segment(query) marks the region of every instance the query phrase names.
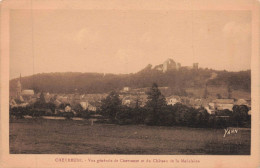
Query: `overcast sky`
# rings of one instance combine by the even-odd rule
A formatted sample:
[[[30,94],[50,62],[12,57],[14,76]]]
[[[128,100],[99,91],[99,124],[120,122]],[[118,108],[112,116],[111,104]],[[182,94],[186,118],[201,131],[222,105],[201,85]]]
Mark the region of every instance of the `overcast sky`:
[[[12,10],[10,16],[10,78],[18,77],[20,73],[24,76],[45,72],[90,72],[113,73],[133,73],[139,71],[148,64],[156,65],[161,63],[169,57],[185,66],[190,65],[194,62],[198,62],[200,67],[206,67],[221,70],[237,71],[250,69],[251,45],[251,11],[155,11],[149,10],[145,11],[103,10],[96,11],[92,10],[37,10],[32,12],[28,10]]]

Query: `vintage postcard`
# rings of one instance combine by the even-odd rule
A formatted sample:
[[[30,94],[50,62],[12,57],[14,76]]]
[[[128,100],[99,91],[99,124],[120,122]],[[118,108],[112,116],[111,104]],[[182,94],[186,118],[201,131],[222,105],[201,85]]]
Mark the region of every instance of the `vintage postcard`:
[[[187,1],[183,0],[100,0],[3,0],[1,4],[1,140],[0,168],[64,167],[68,168],[89,167],[175,167],[254,168],[259,167],[259,100],[260,92],[259,19],[259,1],[253,0],[206,1],[202,0]]]

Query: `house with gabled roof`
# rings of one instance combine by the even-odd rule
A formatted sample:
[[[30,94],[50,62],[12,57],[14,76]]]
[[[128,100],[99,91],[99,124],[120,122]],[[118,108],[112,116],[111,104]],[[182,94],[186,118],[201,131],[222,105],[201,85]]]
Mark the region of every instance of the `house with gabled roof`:
[[[171,97],[167,97],[166,100],[166,101],[168,105],[172,105],[172,106],[179,102],[181,102],[181,98],[178,96],[169,96]]]
[[[234,103],[234,99],[216,99],[211,102],[214,103],[216,110],[223,110],[227,109],[231,111],[233,110]]]

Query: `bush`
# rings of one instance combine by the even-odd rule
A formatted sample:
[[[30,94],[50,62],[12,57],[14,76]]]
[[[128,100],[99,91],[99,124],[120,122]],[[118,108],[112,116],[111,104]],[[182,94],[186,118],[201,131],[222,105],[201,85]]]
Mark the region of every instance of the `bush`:
[[[121,105],[122,103],[118,93],[114,91],[112,91],[106,98],[101,101],[101,114],[109,118],[112,122],[116,122],[116,117],[117,113],[119,113],[121,109],[122,105]]]
[[[216,114],[214,115],[221,116],[232,116],[232,111],[231,111],[227,109],[223,109],[225,110],[220,110],[216,111]]]
[[[153,125],[156,125],[156,121],[154,120],[153,116],[148,114],[145,119],[144,122],[146,125],[151,125],[149,126]]]
[[[117,112],[115,118],[117,123],[120,124],[133,124],[133,112],[131,108],[124,106],[120,109],[121,110]]]
[[[29,115],[31,110],[31,107],[29,106],[25,106],[27,107],[15,107],[11,108],[10,106],[10,113],[9,111],[10,115],[15,116],[15,118],[22,118],[26,115]]]
[[[67,119],[70,119],[74,117],[74,113],[72,112],[63,112],[62,115],[64,117]]]
[[[201,108],[196,111],[198,111],[195,118],[195,126],[198,127],[208,127],[209,125],[209,115],[207,111],[203,108]]]
[[[33,109],[29,111],[31,112],[28,114],[34,118],[37,118],[45,115],[45,113],[46,115],[45,110],[41,109]]]
[[[164,108],[163,107],[161,114],[160,116],[159,114],[159,120],[158,125],[167,126],[171,126],[175,124],[175,117],[174,112],[172,106],[168,106]]]
[[[75,116],[80,117],[86,119],[90,118],[91,114],[88,110],[83,110],[85,111],[82,111],[76,114],[78,115]]]
[[[220,117],[216,116],[215,119],[215,124],[214,128],[226,128],[230,125],[227,123],[229,123],[227,118]]]
[[[196,115],[195,110],[196,109],[190,108],[187,106],[180,103],[176,103],[173,107],[173,112],[174,110],[175,118],[174,116],[175,121],[174,121],[176,125],[185,125],[187,126],[194,125],[194,119]]]
[[[231,116],[231,122],[233,126],[244,126],[249,124],[246,124],[252,121],[249,120],[249,116],[248,114],[249,108],[245,105],[235,105],[233,108],[233,112]]]
[[[147,114],[147,110],[146,109],[142,107],[137,107],[139,108],[135,108],[132,110],[131,111],[132,114],[131,115],[132,119],[131,117],[133,123],[136,124],[144,124],[145,119]]]

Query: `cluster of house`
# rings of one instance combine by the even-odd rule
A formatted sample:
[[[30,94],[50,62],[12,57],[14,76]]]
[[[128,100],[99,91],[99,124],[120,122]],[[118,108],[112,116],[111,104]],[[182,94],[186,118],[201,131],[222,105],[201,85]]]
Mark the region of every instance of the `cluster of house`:
[[[170,96],[165,98],[168,105],[174,105],[177,103],[181,103],[194,108],[197,109],[201,107],[205,108],[209,114],[215,114],[216,111],[220,110],[224,110],[226,109],[232,111],[234,105],[245,105],[249,107],[250,110],[251,108],[251,100],[249,99],[216,99],[210,98],[206,99],[189,97],[181,96]],[[144,93],[150,89],[146,88],[132,89],[128,87],[124,87],[121,92],[120,97],[122,100],[122,104],[132,107],[134,107],[135,106],[137,101],[139,102],[139,106],[144,107],[147,101],[147,95]],[[159,87],[160,90],[167,89],[166,87]],[[251,109],[248,114],[251,115]]]
[[[25,107],[30,104],[34,103],[36,101],[36,97],[34,96],[36,96],[33,90],[22,90],[21,92],[17,92],[16,96],[10,96],[10,103],[9,103],[11,107]]]
[[[195,108],[197,109],[201,107],[204,107],[210,115],[211,114],[216,114],[214,113],[218,110],[227,110],[225,109],[232,111],[234,105],[245,105],[249,107],[250,110],[251,108],[251,100],[249,99],[226,99],[205,99],[195,98],[185,97],[175,96],[171,96],[166,98],[168,105],[173,105],[177,103],[181,103]],[[251,110],[247,113],[250,115],[251,115]]]
[[[135,107],[137,104],[138,102],[138,106],[143,107],[144,107],[147,101],[147,97],[146,93],[145,93],[148,88],[136,89],[132,89],[129,87],[124,87],[119,93],[119,97],[122,101],[122,104],[127,106],[130,107]]]
[[[56,107],[58,107],[62,104],[68,105],[69,103],[70,108],[79,104],[82,108],[84,110],[96,111],[99,106],[100,108],[101,102],[101,100],[105,98],[108,94],[64,94],[44,93],[39,93],[35,94],[33,90],[23,90],[19,96],[10,98],[10,106],[13,107],[20,107],[18,106],[24,107],[31,104],[35,103],[36,101],[40,99],[41,94],[43,94],[45,102],[48,103],[50,102],[55,104]],[[28,92],[28,95],[23,93]]]
[[[28,105],[36,102],[41,96],[43,94],[46,103],[50,102],[54,103],[57,108],[62,104],[66,104],[64,111],[70,111],[74,106],[80,105],[83,110],[87,110],[96,112],[99,107],[100,109],[102,99],[106,98],[108,94],[77,94],[79,93],[72,94],[37,93],[37,94],[32,90],[22,90],[21,81],[18,81],[17,86],[16,95],[10,97],[10,104],[11,108],[14,107],[24,107]],[[245,105],[251,108],[251,100],[240,99],[236,100],[232,99],[204,99],[188,97],[174,96],[170,96],[165,98],[168,105],[175,105],[176,103],[180,103],[196,108],[204,107],[209,114],[214,114],[218,110],[223,110],[227,109],[231,111],[234,105]],[[150,88],[140,88],[132,89],[129,87],[125,87],[119,92],[119,96],[122,101],[122,104],[130,107],[134,107],[137,105],[141,107],[144,107],[147,101],[147,97],[146,93]],[[163,87],[159,87],[160,90],[166,89],[168,88]],[[250,110],[248,114],[251,114]]]
[[[82,109],[85,110],[96,111],[98,106],[100,106],[101,102],[101,100],[105,98],[108,95],[106,94],[63,94],[45,93],[35,93],[34,90],[28,90],[30,89],[23,90],[22,87],[21,81],[21,77],[20,75],[20,79],[17,83],[15,95],[11,96],[10,97],[10,104],[11,108],[14,107],[25,107],[36,102],[36,101],[40,99],[41,95],[42,94],[43,94],[44,100],[47,103],[51,102],[55,104],[56,107],[58,107],[62,104],[66,105],[64,110],[68,111],[70,110],[72,106],[76,106],[77,104],[81,105]]]

